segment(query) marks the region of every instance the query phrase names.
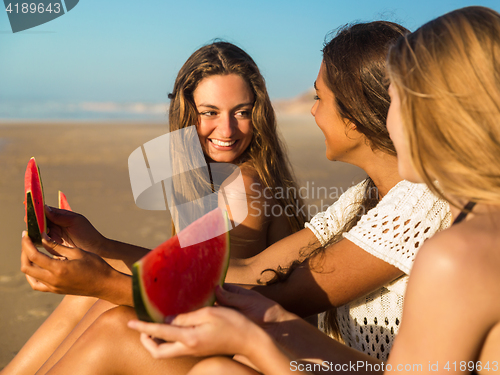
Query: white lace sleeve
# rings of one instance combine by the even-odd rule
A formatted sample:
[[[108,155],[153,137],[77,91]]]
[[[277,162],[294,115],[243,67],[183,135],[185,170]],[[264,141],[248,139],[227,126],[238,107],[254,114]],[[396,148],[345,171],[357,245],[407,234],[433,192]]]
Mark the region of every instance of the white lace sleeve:
[[[305,227],[310,229],[315,235],[322,245],[324,245],[335,235],[341,230],[347,217],[348,219],[358,207],[356,204],[362,200],[364,191],[366,186],[366,181],[364,181],[350,188],[341,195],[338,200],[325,211],[317,214],[312,218],[310,222],[306,223]]]
[[[407,274],[409,274],[418,250],[425,240],[451,224],[451,216],[448,205],[445,201],[438,198],[423,184],[415,184],[403,180],[390,190],[376,206],[361,218],[357,225],[344,235],[344,237],[371,254],[400,269]]]

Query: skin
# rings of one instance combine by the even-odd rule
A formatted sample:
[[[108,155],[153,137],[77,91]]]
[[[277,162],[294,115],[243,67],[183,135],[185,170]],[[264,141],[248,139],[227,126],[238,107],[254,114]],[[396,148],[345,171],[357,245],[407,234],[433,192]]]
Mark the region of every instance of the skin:
[[[328,89],[326,83],[323,78],[325,71],[324,63],[322,64],[314,85],[316,92],[315,103],[310,112],[314,116],[316,123],[325,136],[326,152],[327,159],[331,161],[342,161],[352,164],[356,163],[364,149],[364,136],[356,130],[356,126],[341,117],[338,111],[334,95],[332,91]]]
[[[404,310],[404,319],[392,350],[389,363],[421,363],[425,357],[424,373],[430,373],[426,361],[437,362],[443,367],[449,362],[450,373],[460,373],[460,361],[480,361],[484,365],[489,362],[491,372],[495,367],[500,370],[500,303],[497,298],[491,297],[500,294],[500,276],[498,272],[500,264],[500,202],[496,204],[477,204],[464,221],[436,235],[423,245],[415,262],[407,291]],[[392,85],[390,89],[391,105],[388,122],[388,128],[401,160],[399,168],[401,174],[415,177],[414,182],[423,181],[412,166],[409,148],[404,135],[404,128],[401,119],[400,98],[397,90]],[[459,213],[458,208],[452,207],[452,213],[455,218]],[[455,196],[460,205],[465,205],[466,201]],[[484,369],[478,373],[491,373]],[[456,372],[453,364],[456,360],[457,366]]]
[[[254,99],[254,95],[249,85],[241,76],[235,74],[210,76],[201,80],[193,94],[194,101],[199,114],[199,121],[197,128],[200,141],[206,154],[215,162],[236,163],[252,141],[253,130],[251,115]],[[243,188],[235,187],[230,176],[220,188],[225,193],[219,195],[219,207],[226,207],[234,227],[236,221],[239,225],[230,231],[230,235],[234,240],[231,247],[231,256],[235,258],[247,258],[257,254],[273,243],[290,234],[291,230],[285,217],[264,216],[262,207],[275,205],[273,198],[263,194],[260,181],[256,171],[247,163],[238,166],[243,180]],[[233,215],[237,216],[238,211],[249,212],[243,221],[237,220]],[[225,142],[231,146],[221,146],[219,142]]]
[[[323,364],[323,358],[334,363],[348,363],[345,357],[355,362],[360,361],[376,364],[376,360],[351,348],[345,346],[327,336],[297,316],[285,310],[281,306],[259,294],[226,284],[223,289],[217,291],[217,300],[220,305],[229,306],[233,309],[222,307],[211,307],[178,316],[168,324],[154,324],[141,322],[134,320],[128,323],[129,327],[141,332],[141,341],[154,358],[174,358],[189,352],[190,356],[240,353],[258,368],[259,372],[249,370],[247,366],[239,362],[229,360],[224,357],[212,357],[199,362],[188,375],[214,373],[221,374],[311,374],[302,365]],[[149,335],[165,340],[166,342],[153,341]],[[262,353],[257,351],[262,347],[267,351]],[[263,329],[267,337],[262,336]],[[273,338],[269,348],[269,340]],[[255,325],[261,328],[256,330]]]
[[[303,316],[311,315],[353,300],[384,285],[402,275],[402,271],[369,254],[348,240],[344,239],[328,248],[325,255],[322,273],[304,268],[295,270],[286,283],[275,284],[267,287],[256,287],[255,289]],[[100,318],[91,326],[49,374],[64,373],[69,367],[86,368],[89,373],[102,371],[98,364],[105,362],[94,357],[101,353],[109,363],[116,362],[119,367],[128,362],[132,358],[117,354],[129,349],[119,349],[122,344],[127,347],[133,343],[139,345],[139,334],[129,329],[128,331],[113,329],[115,323],[123,320],[123,316],[133,316],[133,310],[120,308],[107,312],[105,320]],[[365,137],[360,134],[352,124],[337,121],[331,125],[339,128],[334,132],[324,131],[327,147],[327,155],[334,160],[347,161],[363,168],[375,182],[382,197],[400,180],[397,170],[397,161],[395,157],[373,149],[369,145]],[[226,281],[254,284],[263,269],[289,265],[286,260],[295,259],[301,248],[317,241],[313,233],[307,228],[274,244],[258,255],[247,260],[233,260]],[[338,114],[335,107],[333,94],[327,87],[323,79],[323,67],[315,80],[319,100],[311,110],[320,128],[327,128],[329,115],[338,120]],[[288,353],[300,353],[301,346],[297,347],[289,340],[284,340],[273,350],[285,353],[281,365],[286,362],[286,369],[289,369]],[[172,373],[186,373],[171,364],[164,368],[145,367],[142,371],[149,374],[164,373],[166,368]],[[116,353],[111,354],[95,349],[96,343],[113,341],[113,346]],[[306,322],[294,324],[286,329],[309,332],[310,329],[317,330]],[[252,336],[262,337],[259,332],[235,319],[235,327],[241,324],[252,332]],[[214,366],[227,363],[226,359],[216,359],[209,365]],[[288,337],[289,333],[285,334],[276,331],[271,335],[276,341],[276,337]],[[90,368],[85,359],[93,355],[95,365]],[[275,325],[269,322],[269,331],[266,323],[264,328],[268,333],[274,331]],[[292,314],[294,322],[303,322]],[[247,367],[241,369],[247,373],[252,372]],[[108,328],[103,330],[103,324],[110,324]],[[193,371],[201,371],[197,364]],[[134,373],[131,369],[123,373]],[[208,352],[199,352],[202,356]],[[218,315],[222,320],[225,315]],[[268,303],[264,297],[260,297]]]
[[[401,270],[373,256],[345,238],[327,249],[322,265],[324,272],[317,272],[308,268],[297,268],[285,283],[279,283],[268,286],[254,287],[257,291],[281,304],[286,308],[304,317],[318,313],[334,307],[340,306],[385,285],[403,274]],[[319,128],[324,132],[326,144],[326,156],[331,160],[337,160],[351,163],[364,169],[374,181],[379,190],[379,195],[384,196],[401,179],[397,172],[397,159],[382,152],[372,150],[363,135],[356,130],[353,124],[345,122],[339,115],[336,107],[334,94],[327,87],[323,77],[324,70],[323,63],[315,83],[317,100],[311,111]],[[310,229],[306,228],[272,245],[256,256],[245,260],[233,259],[226,278],[226,282],[249,284],[256,284],[256,280],[261,279],[265,281],[269,274],[260,275],[262,271],[269,268],[275,269],[279,266],[287,266],[293,260],[299,258],[300,251],[307,246],[319,246],[317,239]]]
[[[50,228],[50,237],[43,238],[43,245],[49,252],[64,258],[53,259],[38,251],[27,236],[22,237],[21,269],[34,290],[68,295],[61,304],[25,345],[20,352],[0,374],[21,373],[32,374],[39,369],[43,373],[57,362],[78,338],[101,313],[117,305],[133,306],[130,271],[133,264],[150,250],[107,239],[96,230],[85,217],[76,213],[47,207],[46,212]],[[246,81],[236,74],[211,76],[202,80],[193,94],[201,118],[197,127],[200,140],[208,156],[216,162],[235,163],[248,146],[252,138],[253,128],[250,115],[253,105],[254,95]],[[261,214],[261,207],[275,204],[274,200],[260,193],[261,185],[255,170],[246,163],[239,166],[243,182],[243,191],[239,191],[226,181],[220,189],[225,193],[219,196],[219,207],[231,207],[231,212],[235,214],[243,202],[248,213],[246,218],[230,232],[232,237],[244,239],[232,245],[232,256],[244,258],[253,256],[278,240],[290,234],[291,230],[285,217],[267,217]],[[230,147],[221,147],[211,143],[215,140],[236,142]]]
[[[406,295],[402,323],[386,367],[388,373],[405,370],[426,374],[442,373],[461,374],[476,370],[480,375],[499,371],[500,335],[500,300],[492,297],[500,295],[500,247],[500,201],[498,205],[477,204],[464,221],[436,235],[425,243],[419,252],[413,268]],[[245,309],[244,302],[225,293],[220,302],[237,308],[243,315],[237,318],[225,309],[211,308],[217,312],[197,312],[186,314],[166,325],[154,326],[133,321],[128,324],[135,329],[165,339],[169,343],[157,345],[145,336],[142,343],[160,358],[177,357],[179,352],[168,350],[162,351],[162,345],[189,351],[190,355],[224,353],[230,352],[226,341],[247,333],[241,343],[231,341],[232,353],[244,352],[251,356],[249,360],[261,360],[243,348],[266,342],[256,334],[248,335],[247,324],[256,318]],[[342,372],[350,372],[349,364],[359,361],[381,367],[382,363],[330,339],[279,307],[270,305],[270,301],[256,296],[252,301],[253,311],[272,311],[267,320],[259,322],[272,337],[279,337],[278,331],[285,332],[288,341],[285,357],[266,356],[267,366],[281,367],[285,373],[294,373],[290,367],[290,361],[302,358],[316,358],[318,363],[325,361],[346,367]],[[412,166],[408,147],[404,140],[404,132],[397,93],[393,89],[389,130],[401,158],[399,169],[402,174],[417,176],[415,182],[422,181]],[[218,374],[245,373],[245,368],[235,363],[226,366],[227,359],[217,360],[212,358],[198,364],[190,374],[199,374],[198,369],[216,367]],[[215,330],[207,337],[207,326],[219,324],[225,328]],[[366,365],[357,373],[374,373],[377,367],[369,369]],[[277,349],[283,348],[284,343],[277,340],[273,343]],[[455,207],[452,211],[454,218],[460,213]],[[261,367],[262,373],[267,374],[273,373]],[[219,342],[222,331],[224,336]]]
[[[227,75],[216,75],[205,78],[198,85],[193,94],[194,101],[199,114],[199,122],[197,129],[200,141],[206,154],[214,161],[230,163],[236,162],[250,144],[253,132],[251,116],[254,100],[254,95],[248,84],[241,76],[234,74]],[[231,145],[226,146],[220,145],[221,141]]]
[[[387,127],[389,131],[391,139],[393,142],[398,153],[398,170],[401,177],[410,181],[419,182],[423,182],[416,172],[412,164],[407,137],[406,139],[402,125],[401,108],[401,101],[399,96],[395,87],[391,84],[388,91],[391,98],[391,102],[387,118]]]

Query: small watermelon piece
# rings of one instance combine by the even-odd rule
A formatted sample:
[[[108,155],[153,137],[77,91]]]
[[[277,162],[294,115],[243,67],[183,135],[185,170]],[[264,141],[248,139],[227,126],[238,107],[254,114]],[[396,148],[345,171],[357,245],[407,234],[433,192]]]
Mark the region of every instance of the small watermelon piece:
[[[212,305],[215,301],[215,286],[223,284],[229,263],[229,222],[226,212],[219,209],[215,209],[194,222],[178,234],[157,247],[133,265],[133,293],[135,309],[139,319],[152,322],[164,322],[165,317],[193,311],[202,307]],[[210,238],[202,242],[190,241],[193,245],[181,247],[178,239],[179,235],[188,238]]]
[[[63,209],[65,210],[72,211],[70,206],[65,195],[62,191],[59,190],[58,193],[58,205],[59,209]]]
[[[34,244],[41,245],[42,233],[46,232],[47,225],[44,208],[44,200],[43,189],[40,172],[40,171],[33,156],[28,163],[25,175],[25,210],[26,214],[25,221],[26,221],[28,234]]]

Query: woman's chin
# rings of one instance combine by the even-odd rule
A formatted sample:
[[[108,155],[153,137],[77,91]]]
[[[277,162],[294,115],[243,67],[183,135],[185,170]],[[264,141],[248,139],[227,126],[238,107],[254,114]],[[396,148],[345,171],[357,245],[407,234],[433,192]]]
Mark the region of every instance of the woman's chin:
[[[238,156],[236,156],[231,153],[232,154],[226,153],[228,154],[221,153],[213,154],[213,153],[208,155],[211,160],[218,163],[234,163]]]

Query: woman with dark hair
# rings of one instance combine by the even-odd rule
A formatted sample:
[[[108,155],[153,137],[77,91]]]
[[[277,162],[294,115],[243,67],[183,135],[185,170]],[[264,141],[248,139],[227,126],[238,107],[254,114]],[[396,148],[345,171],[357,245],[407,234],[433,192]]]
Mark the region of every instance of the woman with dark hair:
[[[500,14],[485,7],[468,7],[451,12],[427,23],[413,33],[400,39],[388,55],[391,101],[387,124],[398,153],[398,170],[402,176],[417,183],[425,182],[435,193],[447,199],[453,207],[454,224],[425,243],[417,256],[408,287],[401,327],[387,362],[365,355],[326,337],[278,305],[251,292],[230,287],[228,291],[218,290],[218,298],[221,303],[241,309],[247,316],[225,307],[207,308],[175,317],[169,324],[153,325],[135,321],[128,325],[142,332],[141,339],[148,350],[158,359],[186,355],[243,354],[267,374],[316,373],[331,372],[382,373],[405,372],[424,374],[444,373],[459,374],[478,374],[497,373],[499,369],[500,337],[500,193],[500,128],[498,122],[500,115]],[[255,370],[224,357],[213,357],[199,363],[189,374],[256,374]],[[168,341],[159,344],[151,339],[148,334]],[[300,358],[312,358],[314,363],[301,363]],[[255,322],[272,334],[268,336]]]
[[[326,212],[319,213],[302,230],[279,241],[259,254],[247,260],[233,259],[226,281],[256,285],[258,279],[269,281],[266,270],[271,269],[270,276],[286,272],[286,281],[253,288],[259,292],[304,317],[337,307],[338,334],[362,356],[362,352],[379,359],[386,359],[400,324],[403,299],[409,272],[418,249],[427,238],[449,225],[450,215],[447,203],[433,195],[425,186],[402,180],[398,173],[395,151],[385,126],[389,100],[385,78],[385,57],[389,48],[406,30],[397,24],[386,22],[374,22],[345,27],[325,46],[323,61],[315,84],[317,100],[311,111],[325,138],[327,158],[357,165],[367,172],[369,178],[345,192]],[[297,317],[284,311],[279,305],[250,292],[229,286],[230,291],[218,290],[218,304],[234,307],[247,314],[254,323],[233,311],[221,307],[207,308],[175,318],[174,325],[153,325],[154,334],[175,342],[159,344],[142,335],[145,346],[158,358],[189,355],[244,354],[262,371],[275,374],[279,372],[263,360],[262,351],[269,349],[277,356],[282,356],[262,327],[293,353],[301,343],[289,339]],[[148,360],[146,350],[139,345],[137,333],[127,328],[127,321],[136,317],[131,309],[119,307],[102,314],[49,373],[63,373],[76,366],[81,373],[185,373],[197,362],[195,358]],[[234,373],[252,370],[226,358],[215,357],[201,362],[192,371],[210,373]],[[252,335],[263,338],[265,344],[245,346],[246,339],[253,343]],[[147,332],[148,328],[133,322],[132,327]],[[212,345],[203,338],[210,338]],[[316,329],[307,324],[307,329]]]
[[[305,215],[299,210],[304,206],[301,198],[294,195],[270,197],[263,193],[263,189],[293,191],[297,188],[277,131],[275,116],[263,77],[254,61],[245,51],[231,43],[219,41],[202,47],[192,54],[180,70],[170,96],[169,123],[172,139],[170,147],[173,174],[170,205],[174,230],[185,226],[215,207],[229,208],[230,217],[236,224],[230,232],[231,242],[231,255],[240,258],[253,256],[283,238],[302,228],[306,220]],[[99,234],[83,216],[52,208],[47,211],[51,237],[61,243],[45,238],[44,245],[53,254],[64,255],[67,259],[51,259],[36,250],[27,237],[23,243],[22,267],[33,289],[68,295],[2,373],[32,373],[37,370],[43,372],[50,368],[71,345],[101,313],[117,305],[133,306],[129,267],[149,250],[109,240]],[[188,140],[194,141],[195,148],[200,145],[210,173],[202,173],[199,168],[188,174],[195,150]],[[221,178],[216,182],[215,174],[222,163],[233,165],[229,170],[238,172],[243,186],[234,187],[233,178]],[[179,131],[193,125],[195,130],[180,142]],[[287,214],[279,216],[271,215],[265,207],[278,207]],[[177,204],[189,202],[189,210],[178,211]],[[199,199],[209,195],[216,198],[211,201]],[[238,210],[245,211],[246,216],[238,215]]]
[[[381,359],[387,358],[401,319],[405,289],[414,258],[423,242],[433,234],[450,225],[450,215],[447,203],[436,198],[426,187],[403,180],[398,174],[396,152],[385,125],[390,101],[385,69],[385,61],[388,49],[396,40],[407,32],[402,26],[390,22],[379,21],[344,26],[323,48],[323,59],[316,83],[317,101],[311,111],[326,140],[326,155],[328,159],[346,162],[362,168],[368,175],[366,180],[348,190],[327,211],[319,213],[307,224],[305,229],[285,238],[256,256],[245,260],[232,259],[226,282],[254,284],[257,279],[268,282],[272,280],[272,285],[254,287],[254,289],[303,317],[327,310],[320,318],[320,327],[334,337],[340,338],[352,347]],[[267,269],[278,270],[278,278]],[[286,282],[273,281],[285,278]]]

